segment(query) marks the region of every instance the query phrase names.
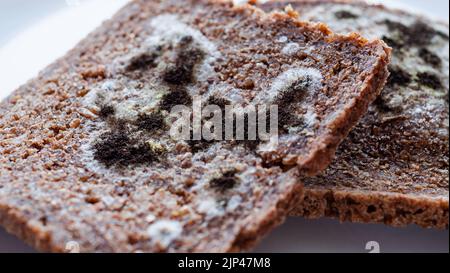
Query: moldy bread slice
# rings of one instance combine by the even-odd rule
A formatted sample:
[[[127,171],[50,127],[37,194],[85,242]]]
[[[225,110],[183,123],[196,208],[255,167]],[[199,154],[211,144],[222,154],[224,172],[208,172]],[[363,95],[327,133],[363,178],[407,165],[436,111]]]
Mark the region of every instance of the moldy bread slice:
[[[368,41],[356,35],[342,36],[333,34],[325,25],[300,22],[291,15],[283,13],[266,14],[250,6],[234,7],[229,1],[176,0],[132,2],[68,53],[10,96],[0,107],[1,132],[0,139],[0,222],[8,230],[42,251],[63,252],[67,245],[78,244],[82,252],[221,252],[246,250],[283,219],[302,193],[302,185],[297,179],[299,173],[312,174],[326,167],[339,143],[378,94],[386,80],[389,49],[380,41]],[[266,144],[258,141],[175,141],[168,133],[172,121],[168,113],[175,104],[191,107],[195,96],[216,105],[262,103],[280,105],[280,145],[271,151],[261,148]]]

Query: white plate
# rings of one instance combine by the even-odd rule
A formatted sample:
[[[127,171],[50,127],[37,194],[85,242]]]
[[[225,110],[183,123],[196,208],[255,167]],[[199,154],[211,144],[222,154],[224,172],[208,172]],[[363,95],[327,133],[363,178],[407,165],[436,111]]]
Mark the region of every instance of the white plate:
[[[124,4],[128,0],[92,0],[88,1],[68,0],[43,0],[39,1],[19,0],[0,0],[0,98],[7,96],[10,92],[37,74],[40,70],[70,49],[81,39]],[[369,242],[374,241],[378,243],[382,252],[449,252],[449,231],[426,230],[417,227],[399,228],[393,228],[382,225],[341,224],[334,220],[327,219],[312,221],[296,218],[291,218],[282,226],[276,230],[260,244],[256,251],[261,252],[368,252],[365,245]],[[405,0],[401,1],[383,1],[396,6],[403,3],[402,7],[429,14],[442,19],[448,21],[449,2],[441,0]],[[0,252],[32,252],[34,251],[19,240],[0,229]]]

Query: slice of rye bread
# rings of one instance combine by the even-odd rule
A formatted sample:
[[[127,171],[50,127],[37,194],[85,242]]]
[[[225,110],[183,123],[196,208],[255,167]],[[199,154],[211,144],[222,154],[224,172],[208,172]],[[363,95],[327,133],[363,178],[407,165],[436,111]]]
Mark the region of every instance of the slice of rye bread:
[[[393,49],[392,62],[390,66],[391,76],[382,94],[370,108],[369,112],[338,150],[335,162],[319,177],[305,180],[305,199],[301,205],[293,211],[293,215],[301,215],[311,218],[326,216],[338,217],[343,221],[366,222],[375,222],[398,226],[416,224],[423,227],[448,228],[449,192],[449,42],[449,24],[434,21],[430,19],[377,5],[370,5],[363,3],[338,3],[334,1],[319,1],[306,3],[301,1],[280,1],[262,6],[267,11],[282,8],[289,4],[300,13],[302,19],[324,22],[334,30],[342,33],[357,31],[369,38],[383,38]]]
[[[79,246],[82,252],[220,252],[246,250],[284,218],[302,193],[302,185],[297,178],[299,170],[315,171],[324,168],[335,148],[381,90],[386,79],[389,50],[382,41],[369,42],[355,35],[346,36],[334,35],[326,26],[300,22],[285,13],[266,14],[252,6],[232,7],[231,2],[199,0],[181,1],[168,0],[164,1],[134,1],[89,36],[65,56],[43,71],[38,77],[16,91],[0,106],[1,125],[0,148],[0,222],[8,230],[42,251],[63,252],[66,246]],[[232,103],[248,104],[268,101],[299,115],[285,118],[281,130],[279,150],[272,153],[280,156],[287,151],[299,157],[300,168],[285,168],[259,151],[266,143],[246,141],[176,141],[169,136],[169,126],[173,121],[168,112],[173,105],[191,106],[194,95],[202,95],[203,100],[221,106]],[[294,54],[293,47],[308,49],[311,55]],[[298,133],[283,133],[286,128]]]

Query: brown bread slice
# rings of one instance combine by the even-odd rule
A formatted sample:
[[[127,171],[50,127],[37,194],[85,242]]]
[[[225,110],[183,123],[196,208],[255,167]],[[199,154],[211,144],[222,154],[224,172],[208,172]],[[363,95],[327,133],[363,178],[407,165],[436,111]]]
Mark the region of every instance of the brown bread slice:
[[[282,220],[302,192],[302,185],[297,179],[297,168],[282,167],[281,158],[293,154],[286,164],[296,164],[298,156],[300,169],[312,173],[325,167],[338,144],[380,91],[386,79],[389,51],[381,41],[369,42],[355,35],[345,36],[335,35],[325,26],[300,22],[283,12],[269,15],[249,6],[233,8],[231,3],[204,0],[176,1],[149,1],[133,1],[63,57],[14,93],[0,105],[0,222],[8,230],[42,251],[62,252],[67,247],[79,246],[81,252],[220,252],[246,250]],[[310,122],[301,133],[280,135],[280,150],[273,152],[274,158],[260,152],[261,143],[237,142],[175,141],[168,136],[170,106],[178,104],[191,105],[193,95],[201,94],[204,100],[220,105],[236,102],[251,103],[276,98],[292,111],[303,114],[310,110]],[[303,100],[288,101],[283,95],[300,93]],[[293,51],[292,46],[311,50],[311,57]],[[340,62],[343,67],[338,71],[333,70]],[[291,118],[283,124],[289,128]]]
[[[325,216],[337,217],[343,221],[366,222],[375,222],[398,226],[417,224],[424,227],[448,228],[449,192],[449,138],[449,54],[448,25],[434,20],[377,5],[369,5],[362,2],[346,3],[338,3],[344,1],[276,1],[261,6],[267,11],[282,9],[289,4],[301,14],[301,19],[327,23],[335,31],[345,33],[356,31],[367,37],[384,39],[393,49],[392,62],[390,66],[391,76],[385,89],[360,124],[351,133],[337,153],[337,158],[330,168],[319,177],[305,180],[305,200],[292,214],[314,218]]]

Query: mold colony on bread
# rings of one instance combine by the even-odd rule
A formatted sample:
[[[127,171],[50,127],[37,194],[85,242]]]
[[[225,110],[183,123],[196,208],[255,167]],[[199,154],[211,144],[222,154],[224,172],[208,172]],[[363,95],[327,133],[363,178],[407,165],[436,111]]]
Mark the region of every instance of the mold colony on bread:
[[[143,47],[117,59],[112,69],[113,78],[107,80],[87,97],[85,103],[89,104],[93,103],[100,108],[99,115],[108,129],[100,135],[92,146],[95,159],[108,167],[125,167],[164,161],[166,155],[175,145],[167,136],[171,122],[169,115],[172,108],[177,105],[192,106],[193,96],[198,95],[198,91],[194,86],[208,74],[214,74],[213,63],[221,57],[214,45],[198,31],[181,22],[174,15],[159,15],[148,23],[154,30]],[[292,68],[279,75],[268,90],[259,93],[251,103],[276,104],[279,110],[278,130],[284,135],[293,134],[313,135],[314,128],[319,125],[313,106],[304,111],[303,99],[322,88],[322,75],[318,70],[311,68]],[[225,106],[233,103],[232,98],[225,98],[220,92],[220,88],[213,85],[203,97],[207,104],[216,105],[222,109],[223,122],[225,122]],[[245,141],[234,140],[232,145],[243,145],[251,151],[257,153],[261,140],[248,140],[248,116],[245,116],[244,133]],[[215,141],[197,140],[185,140],[194,154],[209,148]],[[282,54],[294,55],[303,50],[297,43],[290,43],[285,38]],[[266,130],[269,126],[270,116],[268,111]],[[267,150],[270,145],[266,144],[261,147]],[[236,129],[236,119],[232,128]],[[237,131],[232,135],[237,138]],[[223,136],[225,140],[225,130]]]
[[[137,86],[123,86],[119,88],[132,88],[133,98],[127,102],[126,95],[117,98],[119,102],[110,101],[108,92],[115,92],[119,90],[98,90],[96,102],[101,107],[100,116],[104,118],[110,129],[93,145],[95,158],[107,166],[124,166],[148,163],[163,160],[167,149],[163,144],[159,144],[159,138],[167,133],[169,127],[167,119],[172,107],[176,105],[182,105],[191,106],[192,98],[187,89],[188,85],[195,83],[196,79],[195,75],[198,68],[205,59],[205,51],[213,47],[201,33],[177,21],[173,16],[162,15],[153,19],[149,24],[155,29],[144,48],[133,53],[116,63],[115,73],[120,79],[121,84],[137,84]],[[147,82],[155,79],[146,78],[151,71],[155,69],[157,86],[148,86]],[[150,143],[158,143],[156,150]],[[115,116],[117,111],[123,114]],[[114,86],[115,80],[110,80]]]

